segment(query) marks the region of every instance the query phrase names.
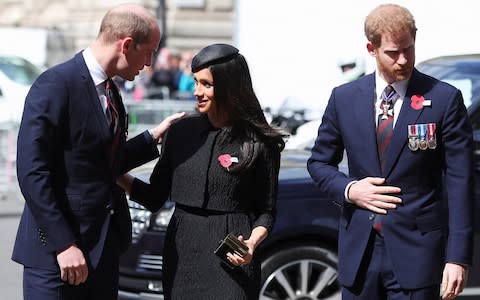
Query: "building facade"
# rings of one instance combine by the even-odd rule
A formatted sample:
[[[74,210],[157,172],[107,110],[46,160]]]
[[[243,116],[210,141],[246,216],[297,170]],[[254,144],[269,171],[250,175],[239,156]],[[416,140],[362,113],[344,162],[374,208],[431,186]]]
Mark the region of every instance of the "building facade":
[[[130,0],[130,2],[137,3],[146,7],[158,16],[160,25],[167,27],[164,31],[166,47],[180,51],[189,50],[195,51],[210,43],[217,42],[232,42],[234,26],[234,0]],[[105,0],[99,1],[89,0],[0,0],[0,26],[7,27],[22,27],[45,28],[60,32],[69,39],[73,41],[73,49],[77,51],[84,48],[96,37],[102,16],[110,8],[126,1],[116,0]]]

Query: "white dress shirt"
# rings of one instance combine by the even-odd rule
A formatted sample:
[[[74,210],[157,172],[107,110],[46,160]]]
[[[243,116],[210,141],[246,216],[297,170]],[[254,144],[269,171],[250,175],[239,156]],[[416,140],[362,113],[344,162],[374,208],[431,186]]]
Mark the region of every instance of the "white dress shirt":
[[[378,125],[378,116],[383,114],[383,110],[379,108],[382,101],[381,96],[384,90],[388,84],[379,74],[378,69],[375,73],[375,115],[374,113],[375,119],[374,121],[377,127]],[[391,85],[395,90],[399,97],[394,104],[394,118],[393,127],[394,127],[402,106],[405,97],[409,79],[405,80],[392,83]],[[351,185],[358,181],[352,181],[347,184],[344,192],[345,200],[351,203],[348,197],[348,193]]]
[[[104,82],[107,80],[107,75],[94,56],[91,48],[87,47],[82,53],[83,56],[91,77],[96,87],[97,93],[104,112],[106,113],[107,106],[107,102]]]

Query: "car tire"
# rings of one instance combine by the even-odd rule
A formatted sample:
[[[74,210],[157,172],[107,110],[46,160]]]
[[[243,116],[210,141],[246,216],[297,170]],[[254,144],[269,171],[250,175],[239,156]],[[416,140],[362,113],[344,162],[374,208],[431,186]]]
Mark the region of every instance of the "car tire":
[[[341,299],[341,289],[338,279],[338,258],[334,251],[326,247],[319,245],[294,245],[275,252],[264,259],[262,263],[262,272],[260,300],[285,299],[294,300]]]

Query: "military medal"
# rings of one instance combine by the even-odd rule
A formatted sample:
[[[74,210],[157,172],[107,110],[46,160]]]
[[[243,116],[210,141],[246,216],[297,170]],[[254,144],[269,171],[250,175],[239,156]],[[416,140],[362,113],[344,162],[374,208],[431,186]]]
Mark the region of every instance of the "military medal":
[[[384,100],[382,107],[383,113],[381,119],[384,120],[388,118],[388,114],[389,104],[385,101]]]
[[[417,129],[416,125],[408,125],[408,146],[411,151],[415,151],[419,149],[418,138]]]
[[[419,148],[422,150],[426,150],[428,147],[427,136],[426,138],[427,130],[427,124],[417,124],[417,128],[419,135]]]
[[[428,148],[431,149],[435,149],[437,145],[435,130],[436,132],[436,124],[434,123],[428,123],[427,126],[427,134]]]
[[[389,116],[393,116],[393,108],[394,107],[390,108],[391,103],[386,101],[383,101],[381,106],[382,112],[382,114],[381,119],[383,120],[388,119]]]

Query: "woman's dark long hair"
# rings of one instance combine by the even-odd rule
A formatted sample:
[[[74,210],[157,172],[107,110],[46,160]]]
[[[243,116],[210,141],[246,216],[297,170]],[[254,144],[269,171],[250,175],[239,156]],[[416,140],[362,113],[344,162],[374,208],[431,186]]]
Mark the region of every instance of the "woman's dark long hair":
[[[220,139],[220,143],[228,143],[230,139],[234,139],[242,141],[241,152],[242,158],[240,162],[229,170],[233,172],[237,172],[250,167],[254,162],[260,153],[264,152],[265,147],[277,147],[278,151],[282,151],[286,145],[284,139],[288,135],[278,128],[274,128],[267,122],[257,97],[253,89],[251,77],[247,63],[243,55],[239,54],[233,58],[225,62],[209,66],[213,78],[214,86],[214,94],[218,112],[226,114],[230,125]]]

